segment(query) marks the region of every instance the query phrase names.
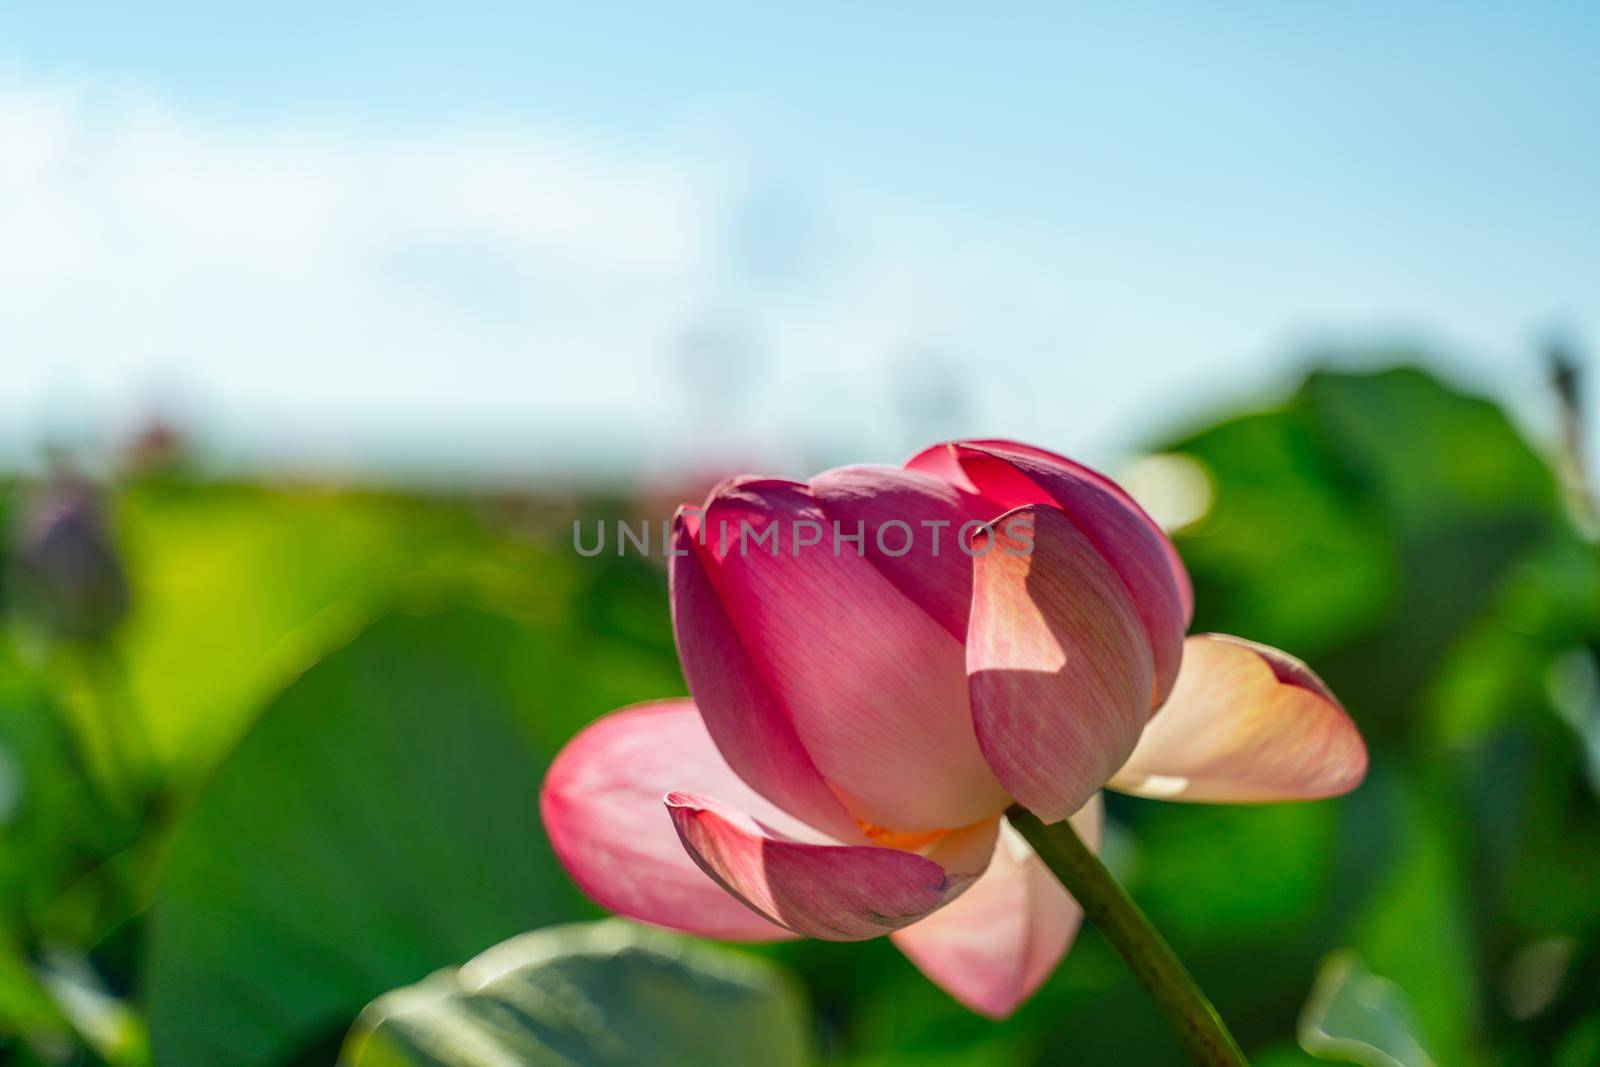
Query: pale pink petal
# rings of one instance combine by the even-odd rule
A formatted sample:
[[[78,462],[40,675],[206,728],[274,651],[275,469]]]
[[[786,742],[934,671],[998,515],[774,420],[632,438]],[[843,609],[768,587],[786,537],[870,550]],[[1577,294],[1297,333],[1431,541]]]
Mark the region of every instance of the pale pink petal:
[[[676,786],[713,791],[770,823],[801,835],[806,830],[745,786],[720,757],[692,703],[683,699],[624,708],[590,724],[564,747],[550,767],[541,790],[540,807],[544,829],[560,861],[587,896],[609,910],[641,920],[715,938],[751,940],[786,938],[792,934],[756,915],[709,878],[686,852],[661,799]]]
[[[1038,450],[965,445],[958,449],[964,471],[983,496],[999,507],[1012,507],[1030,503],[1050,503],[1059,507],[1104,557],[1126,585],[1152,648],[1155,677],[1150,703],[1152,710],[1165,701],[1177,676],[1188,618],[1168,556],[1172,546],[1164,533],[1119,491],[1113,493],[1108,480],[1066,460],[1038,458]]]
[[[1273,648],[1226,635],[1196,635],[1187,639],[1181,674],[1169,701],[1149,723],[1131,757],[1111,781],[1111,788],[1141,796],[1188,801],[1241,803],[1325,798],[1348,792],[1363,780],[1368,758],[1360,734],[1332,693],[1301,661]]]
[[[988,869],[963,895],[920,921],[890,935],[893,941],[927,977],[971,1010],[997,1020],[1011,1015],[1049,977],[1072,943],[1082,920],[1082,910],[1018,833],[1006,823]],[[1103,805],[1098,794],[1071,819],[1074,828],[1092,849],[1098,850],[1103,826]]]
[[[897,588],[960,641],[965,639],[972,584],[972,561],[963,547],[963,527],[967,538],[989,516],[977,498],[963,494],[943,479],[894,467],[854,466],[829,470],[811,480],[810,487],[829,519],[838,521],[850,531],[860,522],[866,531],[865,557]]]
[[[970,826],[946,831],[932,842],[917,851],[939,864],[946,871],[958,893],[964,891],[985,871],[994,853],[999,833],[1004,821],[1002,817],[996,816]]]
[[[669,573],[672,620],[680,657],[688,686],[718,748],[739,776],[771,802],[812,825],[836,835],[852,834],[857,826],[817,770],[788,717],[758,672],[704,569],[702,549],[695,541],[700,516],[681,510],[675,522]]]
[[[861,940],[885,934],[921,918],[968,887],[981,873],[982,859],[971,860],[990,851],[999,820],[963,833],[972,838],[953,850],[972,870],[948,870],[933,858],[888,847],[831,844],[797,840],[727,804],[705,796],[674,791],[666,801],[684,846],[708,875],[759,914],[800,934],[828,940]]]
[[[1009,801],[979,752],[968,702],[962,644],[882,575],[851,543],[834,537],[833,523],[805,486],[768,480],[727,484],[714,495],[704,516],[706,570],[752,663],[792,722],[803,748],[855,817],[900,832],[932,831],[973,824],[1000,813]],[[821,530],[820,544],[796,545],[795,530]],[[690,688],[702,699],[695,677]]]
[[[1062,820],[1081,808],[1131,753],[1147,718],[1153,670],[1150,648],[1125,586],[1103,557],[1076,526],[1054,507],[1028,506],[1001,518],[985,552],[976,558],[974,603],[966,655],[978,741],[995,774],[1016,800],[1047,822]],[[1021,555],[1022,544],[1005,536],[1019,518],[1032,519],[1032,551]]]

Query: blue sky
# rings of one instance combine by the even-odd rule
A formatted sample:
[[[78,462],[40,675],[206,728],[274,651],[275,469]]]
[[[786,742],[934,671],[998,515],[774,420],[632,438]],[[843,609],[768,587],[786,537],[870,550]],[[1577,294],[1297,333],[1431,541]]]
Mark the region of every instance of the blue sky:
[[[893,460],[923,432],[1006,432],[1100,459],[1223,404],[1281,389],[1310,344],[1413,338],[1449,354],[1453,370],[1536,411],[1541,374],[1531,346],[1551,327],[1600,347],[1600,6],[1580,4],[1107,5],[933,13],[908,6],[813,6],[785,14],[742,6],[541,7],[523,4],[274,4],[249,13],[192,3],[0,6],[0,227],[19,236],[0,247],[0,322],[22,355],[0,364],[0,407],[13,445],[48,426],[117,424],[153,406],[176,409],[226,452],[248,457],[550,466],[588,460],[623,469],[722,451],[780,463],[862,456]],[[684,382],[686,359],[708,374],[751,353],[751,368],[698,395]],[[959,396],[918,415],[903,393]]]

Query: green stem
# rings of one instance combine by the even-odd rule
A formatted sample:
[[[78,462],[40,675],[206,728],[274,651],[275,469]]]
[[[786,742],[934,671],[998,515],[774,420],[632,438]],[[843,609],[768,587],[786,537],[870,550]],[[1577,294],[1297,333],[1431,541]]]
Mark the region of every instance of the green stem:
[[[1202,1067],[1248,1067],[1248,1062],[1216,1011],[1159,932],[1103,864],[1083,842],[1067,820],[1049,826],[1021,807],[1012,807],[1007,818],[1083,908],[1086,916],[1116,949],[1174,1031],[1193,1062]]]

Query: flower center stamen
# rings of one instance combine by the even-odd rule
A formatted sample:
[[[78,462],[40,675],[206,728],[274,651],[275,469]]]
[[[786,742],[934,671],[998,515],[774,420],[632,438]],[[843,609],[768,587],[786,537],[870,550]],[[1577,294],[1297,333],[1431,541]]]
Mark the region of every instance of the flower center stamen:
[[[932,844],[949,832],[944,829],[927,831],[901,832],[873,824],[857,818],[857,823],[873,845],[906,851],[917,852]]]

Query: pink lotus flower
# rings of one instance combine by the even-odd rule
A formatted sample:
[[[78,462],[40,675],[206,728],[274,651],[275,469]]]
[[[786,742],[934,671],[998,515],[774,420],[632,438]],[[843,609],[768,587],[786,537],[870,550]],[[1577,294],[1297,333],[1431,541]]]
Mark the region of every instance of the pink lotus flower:
[[[974,1011],[1007,1016],[1048,977],[1076,934],[1082,911],[1002,814],[1016,802],[1050,823],[1068,818],[1091,847],[1099,846],[1102,788],[1180,801],[1247,802],[1324,798],[1351,790],[1366,773],[1365,746],[1337,700],[1308,668],[1289,655],[1236,637],[1185,634],[1193,612],[1190,582],[1172,543],[1118,485],[1070,460],[1016,442],[978,441],[933,446],[899,467],[844,467],[801,482],[737,478],[714,489],[702,510],[681,509],[675,521],[670,583],[676,640],[692,697],[622,709],[588,726],[558,755],[541,792],[542,819],[559,858],[588,896],[616,913],[701,935],[741,941],[803,936],[849,941],[887,934],[923,972]]]

